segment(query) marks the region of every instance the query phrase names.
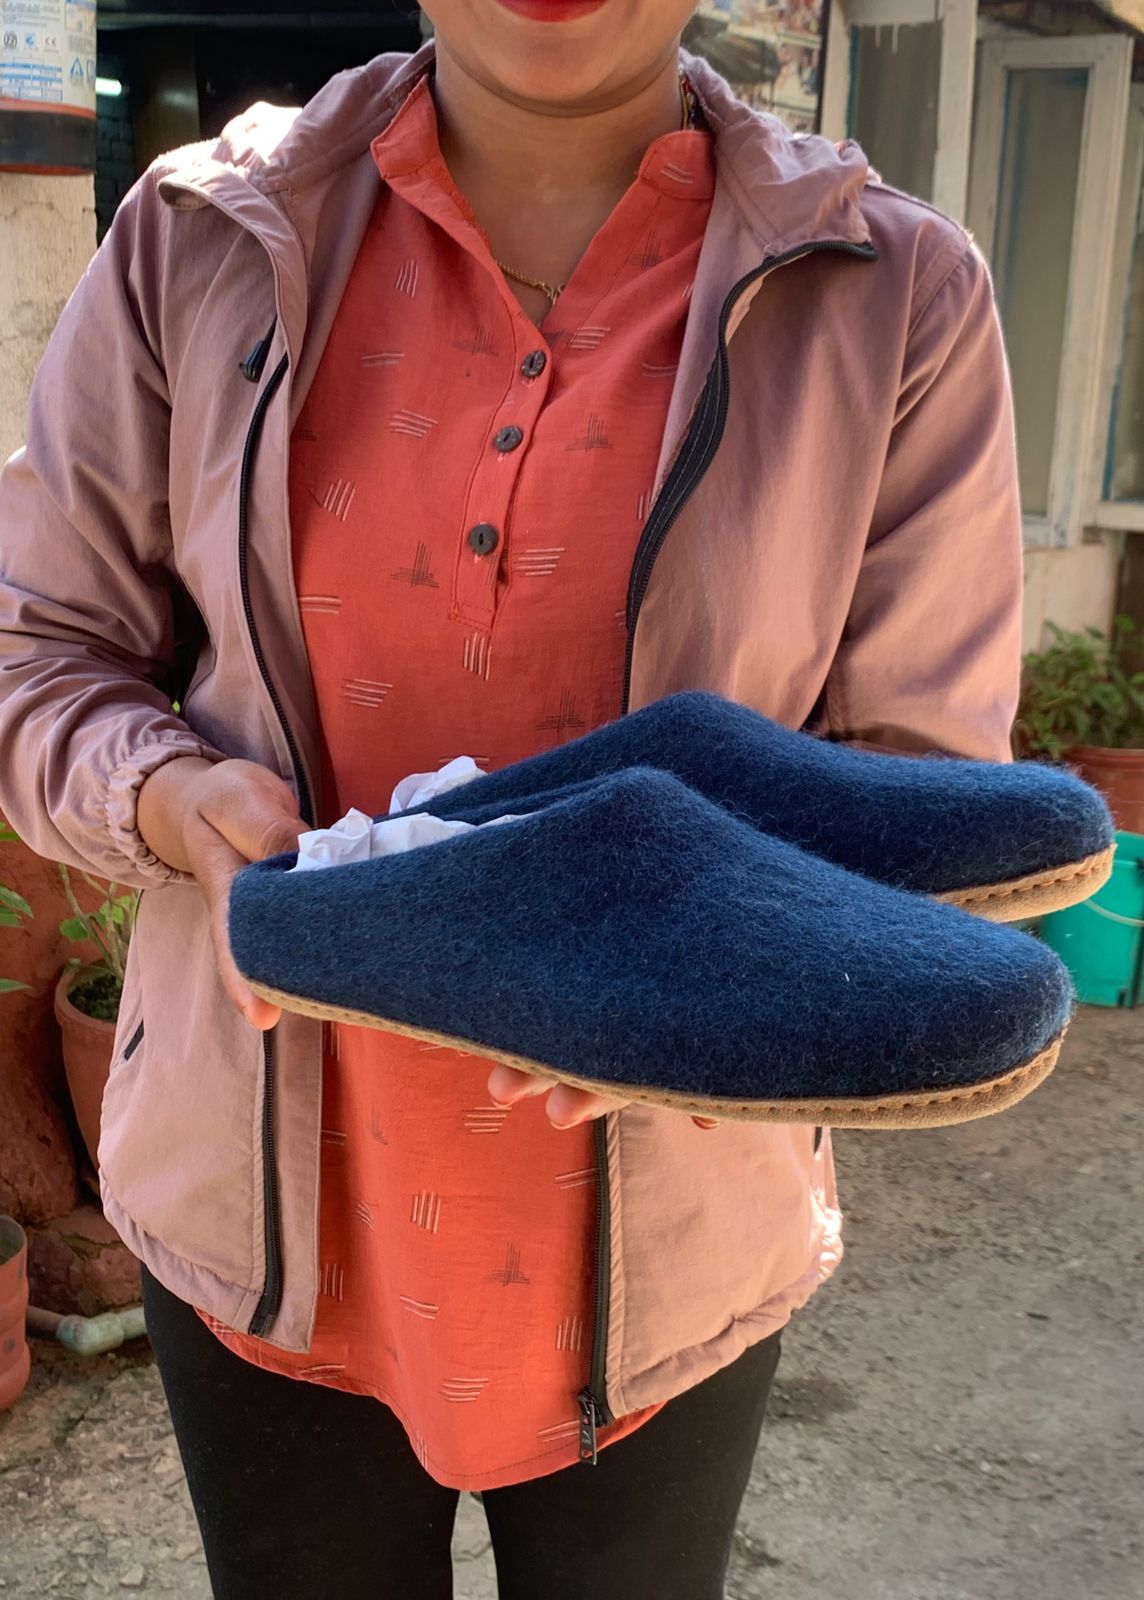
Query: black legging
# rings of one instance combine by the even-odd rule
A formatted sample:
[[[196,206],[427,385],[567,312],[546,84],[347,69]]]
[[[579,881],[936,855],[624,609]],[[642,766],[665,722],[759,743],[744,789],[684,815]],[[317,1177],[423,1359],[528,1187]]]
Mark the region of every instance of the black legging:
[[[259,1370],[225,1348],[192,1310],[143,1271],[146,1314],[218,1600],[449,1600],[453,1593],[451,1544],[459,1491],[442,1487],[420,1466],[395,1415],[383,1403]],[[602,1450],[596,1467],[577,1464],[529,1482],[483,1494],[503,1600],[722,1600],[737,1514],[745,1491],[779,1354],[778,1334],[754,1345],[732,1364],[678,1397],[634,1434]]]

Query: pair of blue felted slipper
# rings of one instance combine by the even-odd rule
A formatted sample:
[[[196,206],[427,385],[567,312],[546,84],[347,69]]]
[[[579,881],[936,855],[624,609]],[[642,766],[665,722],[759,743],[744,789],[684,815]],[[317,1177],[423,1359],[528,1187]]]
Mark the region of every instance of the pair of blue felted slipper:
[[[317,872],[292,873],[294,854],[255,864],[234,879],[229,932],[237,965],[259,995],[289,1010],[385,1029],[452,1046],[589,1089],[719,1117],[886,1128],[965,1121],[1003,1108],[1025,1095],[1052,1070],[1073,1008],[1072,984],[1058,957],[1028,934],[999,925],[1085,899],[1111,871],[1113,826],[1101,797],[1069,773],[1032,763],[1010,765],[860,752],[790,730],[711,694],[678,694],[550,752],[460,786],[419,809],[476,825],[513,813],[514,820],[400,854]]]

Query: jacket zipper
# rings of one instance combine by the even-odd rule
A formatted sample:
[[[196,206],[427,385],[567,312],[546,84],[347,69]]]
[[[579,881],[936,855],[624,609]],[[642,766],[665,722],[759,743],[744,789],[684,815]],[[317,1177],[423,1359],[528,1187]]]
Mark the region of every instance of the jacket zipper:
[[[291,759],[301,815],[312,828],[314,821],[313,801],[301,754],[268,669],[258,633],[249,587],[248,538],[249,493],[253,462],[267,411],[289,368],[289,354],[285,354],[257,399],[244,447],[240,477],[239,546],[240,583],[244,613],[258,669],[276,713]],[[282,1295],[282,1253],[280,1207],[275,1128],[276,1078],[272,1030],[264,1034],[264,1082],[261,1139],[262,1144],[265,1277],[263,1291],[248,1330],[254,1336],[263,1337],[279,1313]],[[269,350],[269,334],[241,367],[245,376],[254,381],[264,367]]]
[[[263,1291],[249,1326],[249,1334],[263,1338],[280,1310],[282,1294],[282,1254],[280,1210],[274,1122],[276,1080],[272,1030],[263,1035],[264,1087],[261,1137],[263,1169],[263,1207],[265,1274]]]
[[[726,329],[738,299],[753,283],[780,267],[815,253],[833,251],[872,261],[878,259],[875,246],[828,239],[805,245],[766,259],[734,285],[723,304],[718,327],[718,348],[687,436],[646,523],[637,548],[630,577],[627,611],[628,636],[623,689],[622,712],[629,710],[632,662],[636,627],[654,563],[670,531],[708,469],[722,439],[729,405],[729,364]]]
[[[285,353],[258,398],[248,432],[243,455],[240,480],[239,543],[240,583],[244,613],[258,669],[275,710],[291,759],[301,816],[312,827],[315,821],[312,795],[299,748],[286,716],[280,697],[269,672],[259,637],[250,594],[248,562],[248,521],[250,482],[254,458],[268,408],[286,375],[289,365],[289,355]]]
[[[712,462],[724,433],[729,401],[729,365],[727,333],[730,317],[739,298],[753,283],[779,267],[818,252],[835,251],[867,260],[877,260],[876,247],[837,240],[814,242],[766,259],[734,285],[724,301],[718,326],[718,347],[688,434],[650,514],[637,547],[629,583],[627,614],[628,635],[623,684],[622,713],[629,711],[632,663],[636,625],[654,564],[666,538]],[[610,1190],[607,1157],[606,1118],[598,1118],[595,1124],[597,1215],[594,1326],[588,1386],[579,1392],[579,1458],[585,1464],[597,1464],[597,1428],[615,1420],[607,1405],[605,1363],[611,1287],[610,1228]]]
[[[249,383],[257,383],[261,380],[269,355],[277,325],[278,320],[276,315],[266,334],[258,341],[249,354],[239,365],[239,370]]]
[[[597,1204],[594,1323],[588,1386],[578,1394],[579,1418],[579,1458],[582,1463],[596,1465],[598,1458],[597,1427],[615,1420],[606,1402],[605,1362],[611,1280],[610,1229],[610,1190],[607,1155],[607,1126],[605,1117],[598,1117],[593,1126],[597,1179],[596,1188]]]

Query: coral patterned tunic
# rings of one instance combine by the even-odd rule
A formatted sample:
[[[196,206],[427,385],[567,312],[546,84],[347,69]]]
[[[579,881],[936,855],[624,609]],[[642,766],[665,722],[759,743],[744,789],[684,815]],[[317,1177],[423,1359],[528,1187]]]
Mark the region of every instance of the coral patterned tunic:
[[[650,497],[715,175],[709,134],[686,130],[657,139],[540,330],[516,302],[440,155],[433,95],[422,82],[373,148],[384,186],[292,444],[291,498],[295,569],[324,742],[325,826],[351,808],[384,813],[399,779],[468,753],[489,769],[519,760],[611,720],[621,712],[627,582]],[[578,1461],[578,1393],[588,1381],[593,1325],[596,1205],[593,1125],[554,1130],[539,1097],[499,1110],[486,1092],[490,1063],[372,1030],[330,1025],[324,1067],[319,1309],[311,1351],[298,1356],[211,1324],[232,1350],[267,1369],[377,1398],[397,1413],[423,1466],[441,1483],[463,1489],[496,1488],[550,1473]],[[658,1406],[601,1429],[601,1447],[636,1429]]]

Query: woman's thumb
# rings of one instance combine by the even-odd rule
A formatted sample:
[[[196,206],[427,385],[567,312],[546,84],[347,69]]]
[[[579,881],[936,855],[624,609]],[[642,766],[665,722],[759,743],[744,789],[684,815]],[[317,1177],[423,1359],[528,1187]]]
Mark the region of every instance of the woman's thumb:
[[[286,783],[275,774],[247,763],[235,763],[229,770],[219,769],[218,781],[200,813],[230,847],[248,862],[260,861],[272,856],[296,850],[299,836],[307,827],[298,812],[297,801]]]
[[[257,853],[251,856],[250,860],[264,860],[273,856],[297,851],[300,834],[306,829],[306,825],[300,818],[285,816],[276,818],[266,818],[259,839],[259,847]]]

